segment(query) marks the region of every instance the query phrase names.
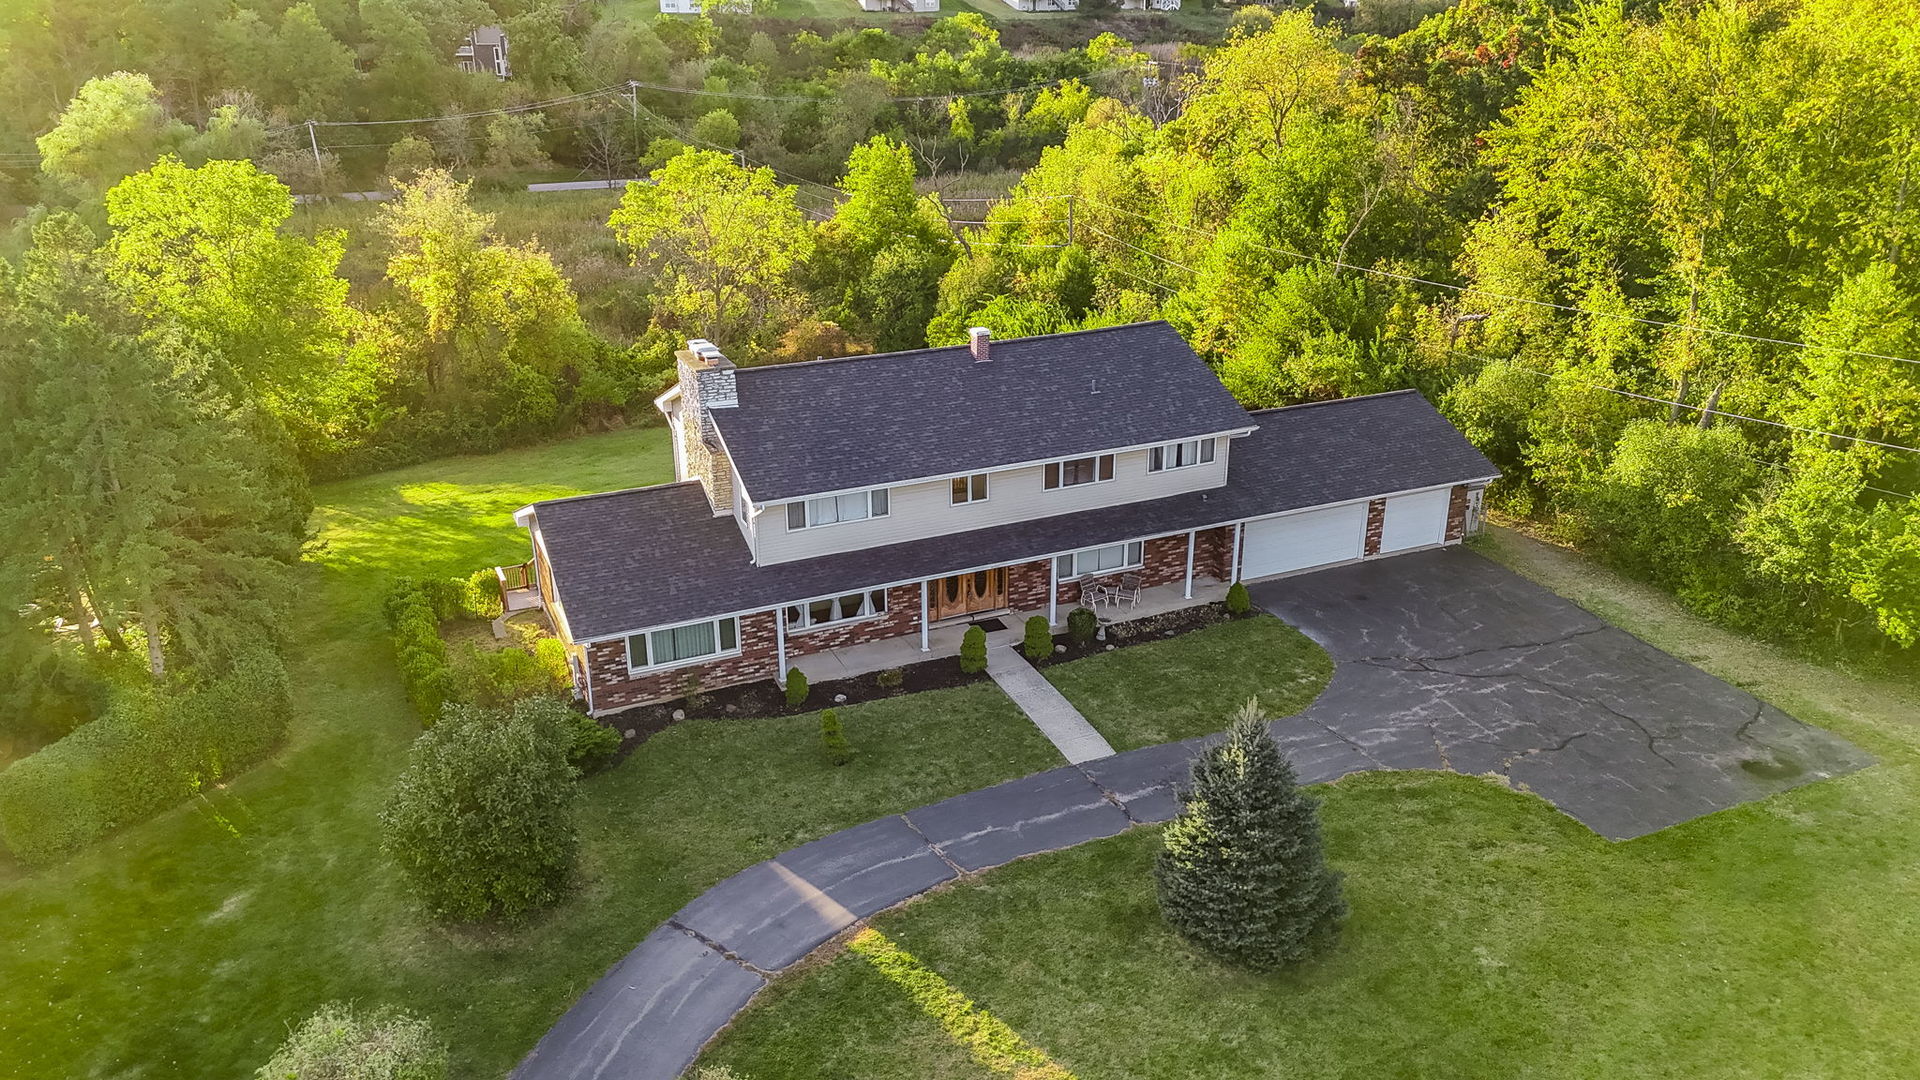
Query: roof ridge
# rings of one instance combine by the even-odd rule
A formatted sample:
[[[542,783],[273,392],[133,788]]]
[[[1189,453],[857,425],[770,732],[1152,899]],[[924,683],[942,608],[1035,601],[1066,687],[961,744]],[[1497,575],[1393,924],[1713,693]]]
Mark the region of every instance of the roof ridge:
[[[526,505],[536,508],[547,505],[626,495],[655,490],[664,490],[689,485],[700,486],[699,479],[686,479],[649,485],[641,485],[632,487],[536,500]]]
[[[1402,389],[1316,401],[1298,403],[1290,405],[1247,410],[1250,415],[1258,416],[1292,410],[1298,410],[1380,398],[1408,395],[1424,396],[1416,388],[1402,388]]]
[[[940,346],[926,346],[921,348],[880,353],[854,354],[836,357],[821,357],[811,361],[792,361],[784,363],[751,365],[737,368],[736,375],[745,373],[786,370],[855,361],[863,361],[911,356],[970,348],[969,343]],[[1136,322],[1009,338],[994,338],[994,344],[999,344],[1079,336],[1158,325],[1170,326],[1164,318]]]

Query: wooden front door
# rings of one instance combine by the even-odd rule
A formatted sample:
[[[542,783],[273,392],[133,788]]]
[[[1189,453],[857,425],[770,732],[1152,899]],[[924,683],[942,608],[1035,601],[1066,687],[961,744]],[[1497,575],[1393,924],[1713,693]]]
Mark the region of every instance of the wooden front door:
[[[931,582],[931,618],[940,620],[978,612],[1002,609],[1007,606],[1007,572],[1003,567],[936,579]]]

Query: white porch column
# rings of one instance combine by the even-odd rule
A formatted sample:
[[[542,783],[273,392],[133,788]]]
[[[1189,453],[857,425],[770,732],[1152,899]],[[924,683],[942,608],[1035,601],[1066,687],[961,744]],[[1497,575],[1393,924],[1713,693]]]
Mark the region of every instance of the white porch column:
[[[1197,531],[1190,530],[1186,549],[1184,598],[1191,599],[1193,595],[1193,572]]]
[[[1240,578],[1242,535],[1244,522],[1237,522],[1234,527],[1229,584],[1238,582]]]
[[[785,688],[787,677],[787,667],[785,647],[785,623],[784,618],[785,606],[776,608],[776,643],[777,665],[776,681],[781,687]]]
[[[929,608],[928,582],[924,579],[920,582],[920,651],[925,652],[930,651],[928,618]]]
[[[1058,571],[1057,556],[1048,557],[1049,574],[1048,619],[1049,625],[1057,625],[1058,621],[1057,613]]]

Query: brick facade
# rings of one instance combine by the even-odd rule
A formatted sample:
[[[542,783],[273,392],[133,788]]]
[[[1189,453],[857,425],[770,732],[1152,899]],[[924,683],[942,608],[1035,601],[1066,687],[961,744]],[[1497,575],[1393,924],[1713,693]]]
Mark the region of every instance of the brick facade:
[[[789,658],[829,649],[861,644],[918,632],[919,626],[921,590],[918,583],[887,589],[887,612],[882,616],[795,632],[790,627],[786,637],[786,647]]]
[[[1463,539],[1465,535],[1468,504],[1468,487],[1464,485],[1455,485],[1451,491],[1446,527],[1444,537],[1446,542],[1455,542]]]
[[[640,676],[629,676],[624,638],[595,643],[587,647],[588,674],[592,685],[590,702],[595,713],[606,713],[631,706],[683,697],[692,679],[697,677],[699,688],[705,690],[772,678],[776,669],[774,613],[762,612],[739,617],[740,652],[735,655]]]
[[[1384,516],[1386,504],[1384,499],[1375,499],[1368,502],[1363,555],[1369,557],[1377,555],[1381,552],[1384,525]]]

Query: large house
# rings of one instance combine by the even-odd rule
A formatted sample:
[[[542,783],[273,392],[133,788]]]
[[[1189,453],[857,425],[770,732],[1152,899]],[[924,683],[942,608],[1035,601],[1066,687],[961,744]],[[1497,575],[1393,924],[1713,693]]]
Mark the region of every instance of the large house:
[[[455,52],[456,63],[462,70],[493,75],[504,80],[512,75],[508,57],[508,37],[499,26],[482,26],[469,33]]]
[[[596,715],[708,688],[782,677],[797,656],[900,636],[927,650],[931,630],[1000,613],[1039,612],[1058,625],[1090,585],[1127,576],[1140,588],[1253,579],[1461,541],[1496,469],[1413,390],[1247,412],[1170,325],[1153,322],[1002,341],[976,327],[968,345],[738,369],[712,343],[696,340],[678,354],[678,382],[656,401],[674,432],[675,483],[534,503],[515,514],[532,539],[531,581],[573,659],[578,691]]]

